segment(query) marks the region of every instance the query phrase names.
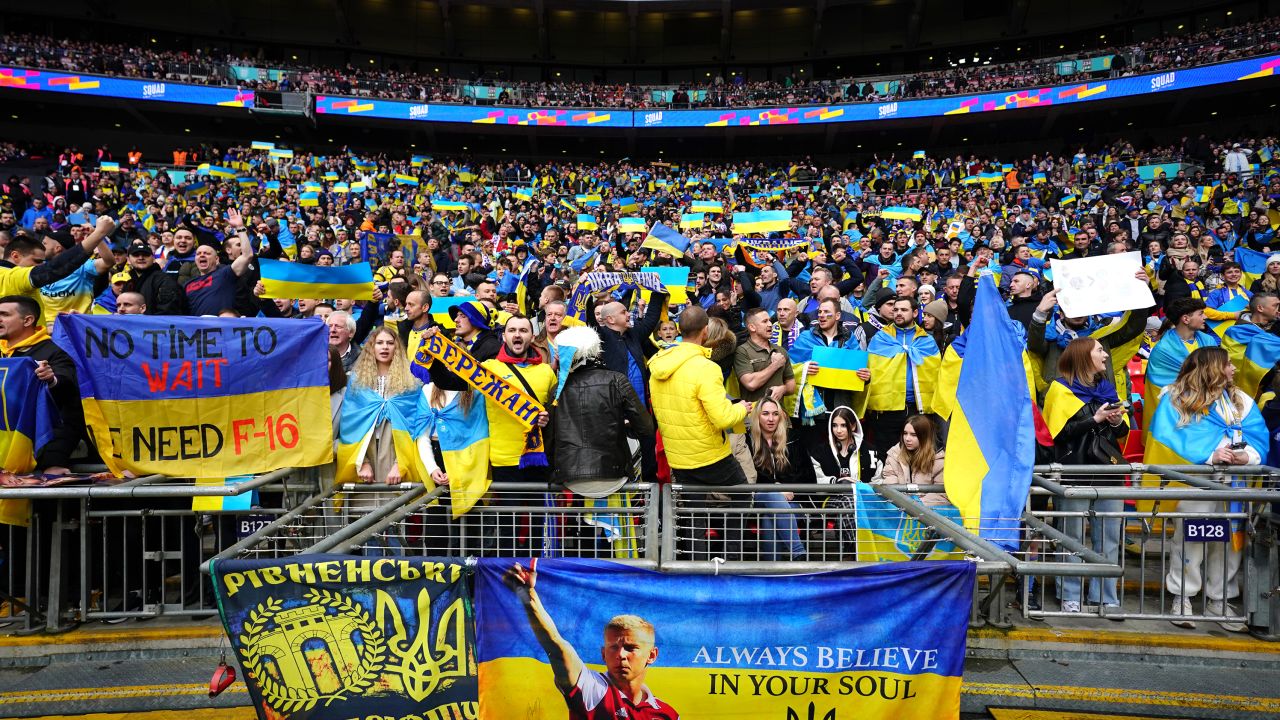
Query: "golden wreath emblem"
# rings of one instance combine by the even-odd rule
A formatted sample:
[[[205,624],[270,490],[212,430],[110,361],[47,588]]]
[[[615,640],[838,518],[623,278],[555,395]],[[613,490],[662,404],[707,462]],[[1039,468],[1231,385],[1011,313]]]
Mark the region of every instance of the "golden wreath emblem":
[[[387,658],[387,642],[382,630],[363,607],[342,593],[310,588],[304,595],[309,604],[284,610],[282,601],[269,596],[250,611],[239,639],[239,653],[246,672],[258,685],[267,704],[280,713],[307,711],[322,702],[326,705],[366,693],[379,675]]]

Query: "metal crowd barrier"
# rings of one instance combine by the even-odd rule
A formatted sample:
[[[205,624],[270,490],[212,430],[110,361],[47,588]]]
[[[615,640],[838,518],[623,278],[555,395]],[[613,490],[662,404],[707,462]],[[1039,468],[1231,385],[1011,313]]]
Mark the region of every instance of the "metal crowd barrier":
[[[1080,614],[1117,620],[1134,619],[1247,625],[1259,634],[1275,634],[1280,627],[1280,583],[1276,564],[1278,538],[1276,504],[1280,502],[1280,469],[1262,466],[1135,466],[1038,466],[1024,526],[1024,547],[1018,554],[1029,562],[1106,563],[1120,566],[1119,578],[1083,577],[1085,572],[1062,572],[1046,575],[1040,583],[1024,582],[1019,589],[1024,615],[1033,618],[1078,616],[1062,610],[1062,601],[1079,597]]]
[[[189,478],[172,478],[156,475],[103,484],[0,488],[0,500],[30,500],[28,526],[1,526],[0,575],[0,609],[0,632],[63,632],[84,621],[116,621],[172,615],[198,617],[217,614],[212,588],[199,572],[202,561],[235,542],[235,538],[271,521],[299,498],[317,493],[318,472],[288,468],[263,474],[237,484],[206,485]],[[258,503],[235,503],[236,510],[193,510],[194,499],[240,498],[257,491]]]

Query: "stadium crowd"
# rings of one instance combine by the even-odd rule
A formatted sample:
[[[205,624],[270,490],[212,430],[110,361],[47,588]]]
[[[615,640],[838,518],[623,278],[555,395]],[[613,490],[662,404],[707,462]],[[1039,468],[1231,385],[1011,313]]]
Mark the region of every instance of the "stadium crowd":
[[[0,38],[0,49],[12,64],[35,68],[220,85],[234,84],[229,67],[269,68],[278,74],[236,83],[248,88],[434,102],[477,102],[467,85],[496,87],[495,95],[482,102],[550,107],[656,108],[661,107],[742,107],[843,102],[879,102],[897,99],[936,97],[1067,83],[1094,77],[1094,72],[1060,73],[1060,58],[1027,60],[1009,63],[957,65],[948,69],[868,79],[808,78],[796,73],[779,80],[748,80],[740,73],[663,86],[572,82],[549,78],[536,83],[441,77],[438,68],[406,69],[399,66],[326,68],[258,57],[215,56],[207,50],[179,51],[13,33]],[[1164,36],[1122,47],[1100,48],[1089,57],[1115,56],[1107,73],[1120,76],[1182,68],[1277,52],[1280,47],[1280,19],[1268,18],[1249,23],[1184,35]]]
[[[69,149],[43,181],[12,177],[0,186],[0,355],[33,357],[63,419],[37,461],[41,473],[60,474],[92,448],[85,430],[73,363],[48,335],[61,312],[287,318],[328,324],[335,430],[346,421],[343,396],[417,397],[427,421],[412,456],[378,433],[364,454],[341,459],[336,476],[363,483],[449,483],[453,473],[440,449],[450,428],[488,400],[420,350],[427,337],[443,332],[507,382],[522,385],[548,408],[530,433],[503,411],[488,413],[488,468],[495,482],[559,482],[585,497],[607,496],[631,477],[628,438],[639,444],[643,478],[706,485],[866,482],[940,484],[956,381],[953,375],[981,277],[993,278],[1027,351],[1031,384],[1044,418],[1034,429],[1040,461],[1087,465],[1118,453],[1128,437],[1131,363],[1150,362],[1146,388],[1171,387],[1170,402],[1197,423],[1205,413],[1245,414],[1271,383],[1269,376],[1237,390],[1218,337],[1233,324],[1280,336],[1280,256],[1274,234],[1280,218],[1280,169],[1272,161],[1276,138],[1201,139],[1139,151],[1128,143],[1020,158],[934,157],[925,150],[843,171],[811,164],[521,163],[472,164],[415,156],[320,155],[266,147],[202,148],[197,168],[172,171]],[[1155,306],[1111,315],[1069,318],[1057,304],[1051,275],[1056,261],[1138,251]],[[265,299],[258,264],[260,257],[323,267],[370,261],[377,284],[373,301]],[[805,498],[789,492],[760,492],[755,502],[778,510],[759,532],[764,557],[781,560],[805,558],[808,543],[828,529],[804,517]],[[1209,578],[1170,573],[1167,585],[1185,615],[1202,589],[1211,604],[1236,597],[1235,564],[1209,563]],[[867,351],[869,361],[847,388],[813,386],[814,350],[823,346]],[[1236,439],[1206,449],[1196,462],[1259,463],[1270,449]],[[1120,530],[1102,521],[1088,534],[1082,521],[1065,531],[1114,558]],[[784,228],[749,233],[733,226],[733,212],[782,211]],[[1142,179],[1136,167],[1157,158],[1203,161],[1175,175]],[[633,285],[654,266],[688,268],[686,286]],[[1075,613],[1086,599],[1078,579],[1057,590],[1064,611]],[[650,240],[658,224],[685,234],[686,252]],[[1115,604],[1113,579],[1089,585],[1089,604]],[[1175,542],[1173,551],[1191,556],[1204,546]],[[535,537],[510,550],[536,553]],[[923,502],[944,505],[947,496],[932,491]]]

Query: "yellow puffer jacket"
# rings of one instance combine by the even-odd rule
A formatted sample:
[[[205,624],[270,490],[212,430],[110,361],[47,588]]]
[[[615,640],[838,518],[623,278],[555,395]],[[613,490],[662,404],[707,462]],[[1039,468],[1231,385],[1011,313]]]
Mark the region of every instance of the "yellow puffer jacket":
[[[743,421],[746,414],[745,404],[731,402],[727,398],[720,368],[709,359],[710,350],[691,343],[682,342],[657,353],[649,362],[651,398],[659,430],[662,436],[668,463],[674,469],[694,469],[706,466],[730,456],[731,451],[726,432]]]

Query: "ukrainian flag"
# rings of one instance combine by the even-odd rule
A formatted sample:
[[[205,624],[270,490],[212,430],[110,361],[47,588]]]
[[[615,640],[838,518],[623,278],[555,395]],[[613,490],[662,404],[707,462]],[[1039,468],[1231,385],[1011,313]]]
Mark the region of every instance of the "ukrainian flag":
[[[440,198],[432,198],[431,202],[433,209],[440,211],[462,212],[467,211],[471,208],[467,203]]]
[[[559,207],[568,211],[577,215],[578,211],[578,207],[571,203],[566,199],[561,198],[558,202]]]
[[[722,203],[717,201],[704,201],[696,200],[691,202],[690,209],[690,213],[714,213],[719,214],[724,212]]]
[[[233,169],[221,166],[209,165],[207,169],[208,174],[213,177],[223,179],[234,179],[237,177],[236,173]]]
[[[819,371],[809,378],[809,382],[818,387],[856,391],[862,390],[866,383],[857,375],[857,371],[868,368],[868,355],[866,351],[824,346],[818,346],[813,349],[811,360],[819,365]]]
[[[730,172],[726,177],[727,184],[739,184],[739,174],[736,172]]]
[[[188,184],[183,190],[184,197],[194,197],[201,196],[209,192],[209,188],[207,184],[202,182]]]
[[[1046,173],[1042,172],[1034,172],[1032,178],[1033,184],[1042,184],[1047,183],[1048,179]]]
[[[593,215],[587,214],[578,214],[576,221],[577,229],[580,231],[594,231],[598,230],[598,221]]]
[[[940,353],[934,338],[918,327],[903,331],[890,324],[875,334],[868,345],[868,363],[872,378],[866,399],[868,408],[877,411],[903,410],[906,406],[908,367],[910,363],[914,397],[922,410],[931,407],[940,361]]]
[[[274,150],[275,146],[273,142],[267,141],[255,141],[257,140],[251,142],[251,150]]]
[[[619,212],[626,213],[630,213],[639,212],[640,206],[634,197],[620,198],[616,201],[619,208]]]
[[[676,257],[680,257],[684,255],[690,243],[689,239],[661,223],[655,223],[640,247],[650,249]]]
[[[374,281],[371,267],[368,262],[339,266],[323,267],[269,259],[259,259],[261,281],[265,289],[264,298],[311,299],[339,299],[372,300]]]
[[[419,187],[419,180],[415,176],[398,173],[394,175],[394,182],[397,184],[406,185],[414,187]]]
[[[431,156],[415,155],[411,157],[411,167],[421,167],[427,162],[431,160]]]
[[[243,188],[254,188],[258,187],[258,181],[256,178],[248,177],[238,177],[237,180],[238,185]]]
[[[99,170],[103,172],[120,172],[120,165],[116,162],[102,161],[99,166]]]
[[[516,188],[512,188],[512,196],[518,200],[529,202],[533,200],[533,190],[529,188],[522,188],[518,187]]]
[[[350,188],[347,183],[335,183],[332,188],[333,193],[346,194],[350,193]]]
[[[281,189],[281,185],[280,181],[266,181],[264,185],[264,189],[268,192],[278,193]]]
[[[1195,197],[1197,204],[1203,204],[1212,202],[1216,186],[1210,185],[1212,186],[1197,186],[1195,190]]]
[[[383,398],[373,390],[349,384],[342,406],[339,426],[335,483],[359,482],[357,459],[366,456],[375,431],[384,420],[390,423],[395,454],[403,481],[422,483],[428,479],[414,437],[418,422],[418,405],[421,392],[416,388],[391,398]],[[382,483],[385,478],[374,478],[375,483]]]
[[[1058,200],[1058,204],[1060,207],[1076,203],[1078,199],[1075,194],[1065,194]]]
[[[580,194],[575,196],[575,201],[579,204],[588,207],[599,207],[602,203],[602,197],[598,194]]]
[[[1234,260],[1240,264],[1244,275],[1241,285],[1247,287],[1262,277],[1265,273],[1269,254],[1243,247],[1236,247]]]
[[[360,171],[365,172],[373,172],[377,167],[376,163],[371,160],[356,159],[353,162],[355,168]]]
[[[1223,334],[1222,345],[1223,349],[1227,350],[1236,369],[1235,384],[1251,397],[1257,397],[1263,377],[1280,362],[1280,338],[1251,323],[1240,323],[1232,326]]]
[[[792,217],[791,211],[765,211],[737,212],[733,213],[732,224],[733,231],[738,234],[764,233],[789,230]]]
[[[999,172],[989,172],[987,173],[981,173],[977,176],[980,183],[988,184],[1003,181],[1003,174]]]
[[[923,215],[921,209],[902,206],[890,206],[882,210],[881,215],[884,219],[899,220],[904,220],[918,222],[922,220]]]
[[[641,272],[651,272],[657,274],[660,281],[667,290],[670,305],[682,305],[688,303],[687,287],[690,269],[684,266],[670,267],[647,266],[641,268]],[[642,290],[642,294],[647,302],[651,291]]]
[[[1196,331],[1193,346],[1189,347],[1173,330],[1166,332],[1151,350],[1146,369],[1143,409],[1146,420],[1144,431],[1144,437],[1150,433],[1151,422],[1161,400],[1160,395],[1163,388],[1173,383],[1190,351],[1203,347],[1217,346],[1221,344],[1217,335]]]
[[[620,218],[618,221],[618,231],[625,233],[645,233],[647,229],[646,221],[642,218],[630,218]]]
[[[367,184],[362,181],[357,181],[350,183],[351,192],[361,193],[365,192],[368,188]]]
[[[307,181],[303,183],[302,188],[304,192],[319,192],[322,190],[322,186],[318,183],[313,181]]]
[[[299,199],[299,207],[319,207],[319,192],[305,192],[300,194]]]
[[[327,182],[337,182],[339,179],[339,174],[333,171],[328,171],[323,174],[323,179]]]
[[[913,160],[921,160],[926,159],[926,150],[917,150],[913,152]]]
[[[35,469],[37,455],[53,436],[53,425],[59,415],[47,385],[35,377],[36,361],[25,357],[0,358],[0,395],[5,401],[0,406],[4,424],[0,434],[0,469],[15,474],[28,473]],[[30,500],[0,500],[0,524],[25,526],[29,524]]]
[[[489,439],[486,404],[480,395],[469,388],[456,394],[451,402],[442,408],[433,408],[424,400],[419,404],[424,420],[418,443],[429,442],[432,434],[438,438],[441,454],[440,463],[449,477],[449,492],[453,517],[458,518],[474,507],[488,491],[491,481],[489,458]],[[469,410],[463,408],[461,401],[466,393],[472,393],[472,401]],[[425,353],[425,344],[416,351],[421,355]]]
[[[465,183],[471,183],[476,180],[476,176],[467,165],[458,169],[457,176],[458,182]]]
[[[1009,382],[1008,369],[1022,365],[1019,340],[994,282],[980,277],[951,419],[944,470],[944,481],[948,498],[959,508],[966,528],[993,542],[1012,550],[1018,548],[1022,513],[1029,490],[1035,457],[1031,392],[1024,382]]]
[[[928,526],[877,494],[869,483],[857,482],[852,484],[856,495],[855,516],[857,560],[863,562],[899,562],[908,561],[919,552],[928,536]],[[963,559],[963,554],[949,541],[942,540],[933,544],[925,560]],[[960,511],[952,505],[937,505],[930,508],[959,525],[962,523]],[[919,503],[919,498],[911,498]]]
[[[461,305],[474,300],[474,296],[449,296],[445,297],[431,297],[430,312],[434,321],[438,324],[447,329],[451,329],[455,327],[455,323],[449,315],[449,309],[453,307]]]
[[[689,229],[701,229],[705,221],[704,213],[689,213],[687,214],[682,214],[679,224],[680,230]]]

